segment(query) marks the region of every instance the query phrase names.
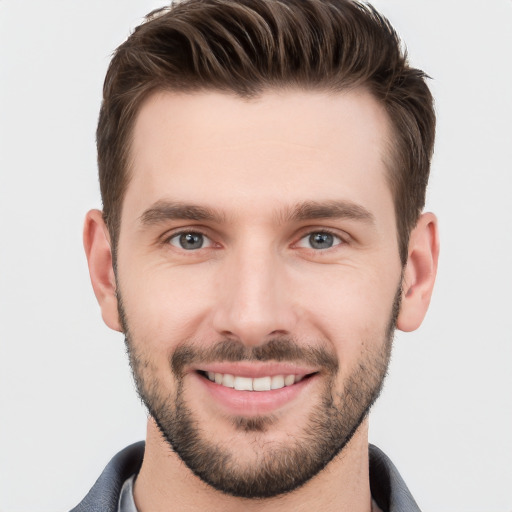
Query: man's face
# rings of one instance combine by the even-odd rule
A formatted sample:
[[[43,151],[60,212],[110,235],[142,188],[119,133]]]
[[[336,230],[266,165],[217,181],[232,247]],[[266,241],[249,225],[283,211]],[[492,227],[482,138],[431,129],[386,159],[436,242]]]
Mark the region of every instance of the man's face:
[[[193,472],[215,488],[242,497],[267,497],[289,491],[313,477],[341,450],[358,428],[381,387],[390,354],[392,333],[399,305],[401,274],[393,201],[386,179],[384,160],[390,130],[385,112],[369,94],[355,91],[339,94],[288,92],[268,93],[250,102],[219,93],[155,94],[141,108],[133,134],[131,177],[122,208],[116,278],[120,312],[139,392],[166,439]]]

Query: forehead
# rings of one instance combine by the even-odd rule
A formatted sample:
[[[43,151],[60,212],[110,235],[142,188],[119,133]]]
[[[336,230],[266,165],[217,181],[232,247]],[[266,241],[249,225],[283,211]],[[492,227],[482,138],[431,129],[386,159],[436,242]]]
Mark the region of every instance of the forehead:
[[[182,93],[160,92],[153,95],[142,105],[134,127],[132,140],[130,178],[123,209],[142,212],[149,204],[169,197],[174,200],[199,203],[209,207],[241,210],[252,205],[264,206],[271,202],[276,205],[308,200],[320,201],[346,199],[356,202],[392,201],[386,177],[385,152],[390,133],[388,117],[382,106],[366,91],[355,90],[341,93],[293,91],[272,91],[250,100],[215,92]]]

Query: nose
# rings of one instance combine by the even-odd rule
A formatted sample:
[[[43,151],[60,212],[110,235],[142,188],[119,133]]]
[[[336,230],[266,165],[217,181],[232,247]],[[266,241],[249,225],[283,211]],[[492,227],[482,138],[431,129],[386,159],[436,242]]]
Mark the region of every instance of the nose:
[[[213,318],[214,329],[222,336],[238,340],[247,346],[257,346],[265,343],[275,336],[292,335],[297,321],[297,313],[293,298],[293,290],[286,272],[285,264],[279,256],[270,250],[245,250],[233,254],[223,262]]]

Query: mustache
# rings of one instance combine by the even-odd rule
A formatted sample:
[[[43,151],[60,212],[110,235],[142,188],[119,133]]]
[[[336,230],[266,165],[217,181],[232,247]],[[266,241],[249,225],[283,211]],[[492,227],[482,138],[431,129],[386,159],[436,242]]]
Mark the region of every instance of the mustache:
[[[204,347],[193,343],[180,345],[170,357],[170,365],[174,374],[178,377],[182,376],[185,368],[193,364],[221,362],[262,361],[284,361],[318,367],[332,374],[338,372],[339,364],[336,355],[322,346],[302,346],[290,338],[270,339],[263,345],[248,347],[241,342],[236,340],[227,339],[219,341],[210,346]]]

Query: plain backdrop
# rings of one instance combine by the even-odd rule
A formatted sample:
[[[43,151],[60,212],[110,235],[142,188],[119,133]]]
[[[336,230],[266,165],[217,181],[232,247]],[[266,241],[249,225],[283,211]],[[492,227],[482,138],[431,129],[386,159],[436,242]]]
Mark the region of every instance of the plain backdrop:
[[[89,282],[81,238],[83,218],[87,209],[100,206],[94,138],[103,78],[112,52],[149,11],[163,4],[153,0],[87,0],[0,0],[0,512],[51,512],[68,510],[84,496],[112,455],[127,444],[144,438],[146,414],[135,394],[120,334],[109,331],[103,324]],[[440,221],[442,249],[438,279],[429,314],[419,332],[397,335],[390,374],[383,395],[372,413],[370,438],[393,459],[423,510],[437,512],[512,512],[512,163],[512,0],[381,0],[374,3],[389,18],[407,44],[411,62],[429,73],[438,111],[438,133],[427,208],[437,213]]]

